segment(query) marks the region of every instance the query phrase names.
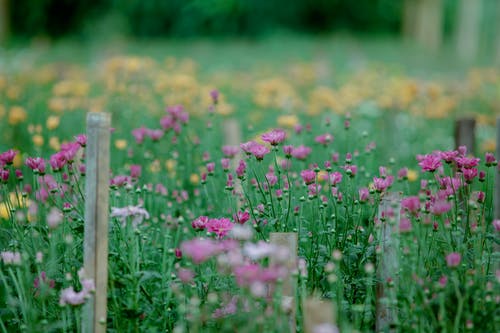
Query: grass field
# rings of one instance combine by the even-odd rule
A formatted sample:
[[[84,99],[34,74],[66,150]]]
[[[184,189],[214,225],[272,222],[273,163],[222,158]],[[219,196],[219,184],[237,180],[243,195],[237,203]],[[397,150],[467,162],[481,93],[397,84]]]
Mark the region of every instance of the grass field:
[[[382,301],[397,314],[390,326],[401,332],[496,332],[500,326],[498,253],[493,246],[499,241],[499,221],[493,217],[493,185],[498,172],[495,150],[495,118],[500,115],[500,71],[483,58],[473,66],[456,63],[451,50],[433,54],[393,39],[355,38],[347,36],[276,36],[258,40],[127,41],[119,39],[84,45],[68,41],[49,45],[43,41],[2,51],[0,58],[0,194],[0,332],[79,332],[82,305],[93,291],[93,282],[78,272],[83,265],[83,239],[85,171],[85,116],[89,112],[108,112],[112,115],[111,148],[108,310],[107,326],[109,332],[289,332],[288,314],[292,312],[297,331],[305,330],[302,301],[313,294],[335,304],[335,325],[321,325],[313,332],[368,332],[376,330],[377,288],[389,289]],[[476,118],[476,147],[454,147],[453,120],[466,116]],[[269,243],[270,232],[295,232],[298,239],[298,267],[287,267],[288,250]],[[386,245],[382,233],[387,223],[393,232],[396,270],[380,275]],[[231,142],[223,133],[228,120],[236,120],[240,127],[239,142]],[[392,193],[400,193],[394,206],[378,208]],[[290,279],[296,307],[285,303]]]

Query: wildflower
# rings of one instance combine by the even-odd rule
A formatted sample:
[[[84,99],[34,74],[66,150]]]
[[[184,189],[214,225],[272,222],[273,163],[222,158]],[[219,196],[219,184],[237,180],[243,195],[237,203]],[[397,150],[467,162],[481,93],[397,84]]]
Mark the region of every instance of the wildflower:
[[[400,220],[399,229],[400,233],[406,233],[411,231],[412,229],[412,225],[410,220],[402,217]]]
[[[280,129],[275,129],[269,132],[268,132],[261,135],[262,140],[269,143],[273,146],[275,146],[283,142],[286,138],[286,133],[284,130]]]
[[[276,246],[270,243],[267,243],[263,241],[259,241],[258,243],[254,243],[248,242],[244,244],[243,248],[243,252],[246,256],[252,260],[258,260],[263,258],[270,257],[276,250]]]
[[[144,140],[147,130],[143,125],[142,127],[132,130],[132,135],[133,135],[135,139],[137,144],[142,144]]]
[[[439,152],[440,157],[448,164],[453,162],[458,155],[459,153],[459,152],[455,150],[453,151],[449,151]]]
[[[219,91],[215,89],[210,91],[210,96],[212,99],[213,104],[218,104],[219,98]]]
[[[326,146],[332,142],[333,142],[333,136],[327,133],[327,134],[320,135],[315,137],[315,142],[316,142],[325,146]]]
[[[357,166],[355,165],[345,165],[344,168],[346,172],[347,175],[352,178],[353,177],[357,174]]]
[[[206,224],[206,228],[208,232],[212,232],[216,234],[218,238],[221,238],[225,236],[231,230],[234,225],[229,218],[216,218],[212,219],[209,219],[208,223]]]
[[[465,180],[468,184],[472,183],[473,179],[478,175],[478,170],[475,168],[472,168],[468,169],[463,169],[462,172]]]
[[[13,164],[14,159],[16,156],[17,152],[11,149],[8,150],[0,154],[0,165],[2,164],[9,165]]]
[[[192,228],[196,230],[202,230],[206,229],[206,226],[208,222],[209,218],[206,216],[199,216],[199,217],[192,221],[191,224]]]
[[[152,141],[156,142],[160,140],[163,136],[164,135],[164,131],[161,129],[148,129],[146,130],[146,134]]]
[[[461,260],[461,256],[459,253],[453,252],[446,256],[446,260],[448,267],[456,267],[460,264]]]
[[[256,145],[260,145],[257,142],[253,141],[250,141],[240,144],[240,148],[248,155],[251,155],[252,153],[252,148]]]
[[[215,164],[214,162],[210,162],[206,164],[206,168],[209,175],[213,175],[215,168]]]
[[[52,155],[51,156],[49,160],[49,163],[53,171],[56,172],[61,170],[67,162],[64,153],[60,152],[59,152]]]
[[[210,239],[206,239],[196,238],[182,243],[180,248],[183,254],[192,259],[194,263],[198,264],[203,262],[207,260],[211,257],[218,254],[220,251],[220,246],[215,241]]]
[[[142,168],[141,165],[131,165],[130,168],[130,177],[135,179],[140,177],[141,175]]]
[[[456,158],[457,167],[464,169],[470,169],[476,167],[479,163],[480,159],[478,158],[470,157],[460,157]]]
[[[195,274],[192,270],[184,268],[179,268],[177,275],[181,281],[181,282],[185,283],[189,283],[193,281]]]
[[[442,164],[440,160],[440,157],[435,155],[430,154],[422,157],[419,163],[419,165],[422,169],[422,171],[426,171],[433,172],[443,165]]]
[[[248,211],[238,211],[237,214],[235,214],[234,218],[236,222],[240,223],[238,224],[243,224],[247,222],[250,218],[250,215]]]
[[[138,224],[142,223],[144,219],[149,219],[150,215],[146,210],[139,206],[127,206],[119,208],[115,207],[112,207],[110,217],[117,217],[120,222],[121,222],[122,226],[125,226],[128,217],[132,217],[132,226],[135,228]]]
[[[435,202],[431,204],[430,211],[432,213],[436,215],[441,215],[447,212],[451,209],[451,203],[445,200],[439,199],[441,200],[436,200]]]
[[[485,163],[487,167],[493,166],[497,165],[497,162],[494,155],[491,153],[487,152],[485,155]]]
[[[230,163],[230,159],[228,158],[222,158],[220,161],[222,169],[225,171],[227,171],[229,169]]]
[[[301,145],[301,146],[293,148],[290,155],[297,159],[301,160],[305,160],[311,152],[312,150],[311,148],[303,145]]]
[[[87,141],[87,136],[84,134],[80,134],[76,136],[75,137],[76,143],[77,143],[82,147],[86,147]]]
[[[63,220],[63,215],[61,211],[57,208],[56,207],[52,207],[47,215],[47,224],[49,228],[53,229],[57,227]]]
[[[359,201],[362,203],[367,202],[369,198],[369,189],[365,187],[364,188],[360,188],[358,191],[359,197]]]
[[[497,219],[493,220],[492,224],[496,232],[500,232],[500,219]]]
[[[407,210],[411,213],[416,214],[420,209],[420,200],[418,196],[412,196],[404,198],[401,201],[401,207]]]
[[[300,174],[305,184],[308,185],[314,183],[314,182],[316,178],[316,173],[312,170],[308,169],[300,171]]]
[[[222,151],[225,157],[226,156],[228,158],[232,158],[236,156],[237,155],[239,150],[238,147],[234,146],[231,146],[227,145],[222,147]]]
[[[263,160],[264,156],[268,154],[271,151],[266,146],[262,145],[256,143],[256,144],[251,147],[250,153],[254,155],[257,160],[259,161]]]
[[[41,175],[45,174],[46,169],[45,162],[43,158],[39,157],[31,158],[33,157],[28,157],[25,162],[25,163],[29,168],[33,170],[34,173],[37,173]]]
[[[0,252],[0,257],[4,263],[4,264],[9,265],[9,264],[16,265],[20,265],[21,263],[21,256],[20,252],[4,251],[2,252]]]
[[[231,300],[227,304],[220,308],[216,309],[212,315],[212,317],[216,319],[218,318],[222,318],[236,313],[238,300],[237,296],[233,296]]]
[[[330,180],[330,184],[333,186],[335,186],[342,181],[343,176],[342,175],[340,172],[334,172],[329,175]]]
[[[6,169],[0,168],[0,181],[4,183],[7,183],[10,175],[10,173],[9,169]]]
[[[393,177],[391,176],[390,176],[386,178],[382,178],[374,177],[373,180],[374,187],[377,192],[382,192],[384,191],[392,185],[393,181]]]

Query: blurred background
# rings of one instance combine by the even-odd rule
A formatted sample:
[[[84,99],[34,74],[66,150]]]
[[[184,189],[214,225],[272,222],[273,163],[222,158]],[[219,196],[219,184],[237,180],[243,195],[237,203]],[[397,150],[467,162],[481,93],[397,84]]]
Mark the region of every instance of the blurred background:
[[[359,34],[401,36],[430,49],[439,49],[444,44],[454,44],[462,59],[471,60],[482,54],[495,59],[500,53],[500,1],[496,0],[298,0],[291,1],[275,0],[57,0],[0,0],[0,38],[3,42],[44,41],[70,37],[85,40],[122,37],[145,38],[169,37],[174,38],[208,36],[214,37],[241,36],[257,38],[278,32],[317,34],[336,32],[346,32]]]

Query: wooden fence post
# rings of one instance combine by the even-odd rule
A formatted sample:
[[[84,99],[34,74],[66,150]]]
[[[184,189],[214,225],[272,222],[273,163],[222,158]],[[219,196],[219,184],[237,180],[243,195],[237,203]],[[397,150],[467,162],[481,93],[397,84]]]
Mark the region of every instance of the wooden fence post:
[[[494,218],[496,219],[500,219],[500,173],[498,170],[495,175],[495,179],[494,200]],[[496,147],[495,156],[497,160],[500,160],[500,115],[496,120]]]
[[[476,122],[474,118],[463,118],[456,120],[455,125],[455,147],[457,148],[461,146],[465,145],[469,154],[475,154],[475,128]]]
[[[289,315],[289,322],[290,328],[289,332],[293,333],[296,332],[296,320],[295,316],[296,312],[295,287],[295,278],[292,273],[297,269],[298,234],[294,232],[270,232],[270,242],[275,245],[282,247],[287,247],[289,255],[286,262],[286,267],[288,268],[289,274],[282,284],[282,295],[283,301],[290,304],[291,312]],[[273,265],[275,260],[271,260],[270,264]]]
[[[398,256],[399,240],[399,229],[401,202],[401,197],[399,193],[387,193],[382,199],[379,206],[378,217],[380,224],[380,234],[379,238],[381,243],[380,250],[377,261],[377,291],[376,314],[376,331],[392,332],[397,330],[392,326],[397,322],[397,306],[396,301],[397,279],[399,264]]]
[[[106,333],[108,262],[108,212],[109,192],[110,132],[111,118],[109,113],[88,113],[87,118],[87,144],[85,162],[86,160],[86,187],[85,210],[84,249],[84,267],[85,277],[95,280],[95,292],[85,304],[83,312],[82,333]]]
[[[303,301],[304,323],[304,329],[305,333],[313,333],[319,329],[317,328],[324,325],[330,328],[335,327],[336,323],[336,319],[334,315],[334,307],[332,302],[311,297]]]

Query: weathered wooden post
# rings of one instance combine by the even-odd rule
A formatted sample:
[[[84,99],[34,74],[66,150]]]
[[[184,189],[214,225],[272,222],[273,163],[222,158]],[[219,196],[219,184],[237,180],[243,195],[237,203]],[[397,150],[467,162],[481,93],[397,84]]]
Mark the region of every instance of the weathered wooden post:
[[[459,3],[458,16],[456,22],[456,45],[458,54],[461,60],[469,62],[474,60],[477,56],[479,50],[481,21],[482,0],[460,0]]]
[[[323,300],[316,298],[311,297],[303,301],[304,323],[304,329],[305,333],[314,333],[324,327],[325,329],[321,331],[330,332],[332,327],[336,327],[336,319],[334,313],[334,307],[332,301]]]
[[[282,296],[283,302],[289,304],[290,308],[289,319],[289,324],[290,328],[289,332],[294,333],[296,329],[295,317],[296,309],[295,290],[296,284],[294,275],[292,274],[297,268],[297,264],[298,238],[298,234],[294,232],[270,232],[270,241],[271,243],[280,247],[284,247],[288,249],[288,256],[285,264],[288,269],[289,273],[282,283]],[[270,265],[275,264],[275,259],[271,257]]]
[[[378,219],[380,222],[380,251],[377,258],[377,282],[376,323],[376,332],[390,332],[397,331],[393,325],[397,322],[397,306],[396,301],[397,279],[399,264],[398,256],[399,240],[399,224],[400,220],[401,198],[400,193],[387,193],[382,199],[379,206]]]
[[[82,327],[82,333],[106,333],[107,305],[108,257],[108,208],[109,196],[110,131],[111,119],[110,114],[104,113],[88,113],[87,120],[86,177],[85,219],[84,242],[84,265],[85,277],[94,280],[95,286],[95,292],[84,306],[83,314]]]
[[[455,137],[455,147],[463,146],[465,145],[469,154],[475,154],[475,128],[476,122],[474,118],[462,118],[455,121],[455,129],[454,133]]]

